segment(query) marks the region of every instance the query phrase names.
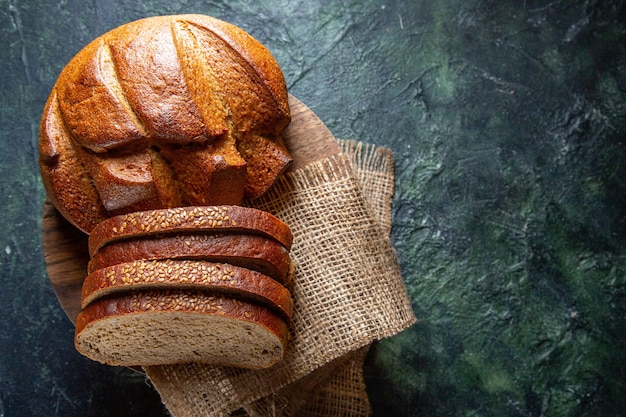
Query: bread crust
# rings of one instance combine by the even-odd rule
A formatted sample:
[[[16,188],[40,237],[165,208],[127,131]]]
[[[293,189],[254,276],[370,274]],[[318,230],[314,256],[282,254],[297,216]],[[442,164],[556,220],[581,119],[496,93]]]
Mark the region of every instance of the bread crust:
[[[191,259],[225,263],[257,271],[285,284],[290,275],[291,261],[289,254],[286,248],[274,240],[259,236],[240,234],[182,234],[160,236],[156,235],[149,238],[133,240],[123,240],[103,247],[94,254],[88,265],[88,273],[110,266],[136,260]]]
[[[290,155],[285,148],[281,144],[258,135],[249,135],[247,141],[240,141],[238,145],[239,152],[246,161],[248,169],[248,175],[244,190],[244,196],[251,201],[259,197],[269,190],[274,183],[276,178],[284,173],[293,161]]]
[[[107,32],[83,48],[64,68],[53,88],[40,124],[40,170],[46,190],[58,211],[77,227],[87,233],[100,221],[110,216],[133,211],[189,205],[242,204],[244,198],[255,198],[266,191],[292,162],[288,152],[280,146],[282,132],[290,121],[286,84],[279,66],[266,48],[244,31],[231,24],[203,15],[174,15],[152,17],[129,23]],[[257,163],[258,155],[266,155],[266,165]],[[253,149],[242,153],[240,149]]]
[[[293,235],[288,225],[270,213],[258,209],[239,206],[223,205],[221,206],[194,206],[137,212],[112,217],[101,222],[93,229],[89,237],[89,252],[91,257],[102,247],[112,242],[127,239],[134,239],[156,234],[169,234],[185,232],[228,232],[255,234],[267,237],[275,240],[290,251],[293,241]]]
[[[229,296],[242,300],[252,300],[273,310],[289,322],[293,313],[293,301],[289,290],[273,279],[255,271],[227,264],[201,261],[167,259],[162,261],[133,261],[104,268],[97,270],[86,277],[83,283],[81,297],[81,308],[85,308],[91,303],[103,297],[118,296],[131,291],[164,290],[171,289],[200,291]]]
[[[196,291],[150,291],[131,293],[120,297],[104,298],[95,301],[82,310],[77,319],[74,339],[76,348],[82,354],[98,362],[119,366],[143,366],[195,362],[250,368],[263,368],[273,365],[282,359],[289,335],[286,322],[268,309],[258,304]],[[261,345],[250,354],[251,345]]]
[[[107,212],[102,202],[90,176],[80,161],[70,140],[70,135],[66,127],[61,121],[58,99],[56,94],[53,90],[45,106],[40,129],[39,146],[39,159],[40,171],[43,184],[52,203],[63,216],[81,231],[89,231],[102,219],[107,218]]]

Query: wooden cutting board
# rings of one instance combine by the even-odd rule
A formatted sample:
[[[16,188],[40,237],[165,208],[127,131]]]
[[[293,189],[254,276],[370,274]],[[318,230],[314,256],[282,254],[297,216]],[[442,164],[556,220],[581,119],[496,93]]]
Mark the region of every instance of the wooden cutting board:
[[[87,247],[88,236],[73,226],[59,214],[50,201],[46,200],[43,210],[42,238],[44,259],[52,287],[62,307],[70,320],[74,323],[80,311],[80,296],[82,283],[87,274],[87,266],[89,259]],[[337,154],[341,152],[340,146],[326,126],[312,111],[296,98],[290,95],[289,98],[292,120],[285,132],[285,145],[290,152],[294,161],[289,170],[296,170],[312,162]]]

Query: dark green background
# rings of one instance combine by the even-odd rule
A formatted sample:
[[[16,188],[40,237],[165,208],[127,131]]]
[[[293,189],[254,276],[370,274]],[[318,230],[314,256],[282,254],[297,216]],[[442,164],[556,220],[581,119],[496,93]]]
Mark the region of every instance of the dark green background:
[[[283,67],[290,91],[313,109],[337,137],[353,138],[390,147],[396,156],[397,189],[395,194],[393,239],[419,323],[404,333],[375,345],[365,367],[374,416],[617,416],[626,414],[625,370],[626,258],[626,7],[623,1],[480,1],[476,0],[352,1],[164,1],[0,0],[0,227],[0,416],[164,416],[158,396],[139,373],[92,363],[73,351],[73,328],[54,298],[42,260],[40,221],[44,194],[37,167],[38,124],[43,105],[61,68],[85,43],[119,24],[150,15],[194,12],[209,14],[241,26],[267,45]]]

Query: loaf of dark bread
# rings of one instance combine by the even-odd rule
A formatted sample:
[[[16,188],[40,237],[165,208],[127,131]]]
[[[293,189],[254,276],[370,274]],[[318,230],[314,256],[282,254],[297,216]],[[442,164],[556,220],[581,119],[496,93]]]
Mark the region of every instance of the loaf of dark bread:
[[[268,50],[248,34],[232,25],[201,14],[152,17],[132,22],[114,29],[91,42],[72,59],[62,71],[50,95],[41,119],[39,149],[41,174],[48,196],[62,215],[88,234],[98,222],[114,215],[136,211],[192,205],[241,205],[243,198],[252,199],[264,193],[292,161],[282,144],[282,133],[290,120],[287,92],[282,72]]]
[[[289,253],[293,239],[289,227],[270,214],[238,206],[265,193],[292,162],[281,137],[291,118],[284,76],[268,49],[236,26],[200,14],[150,17],[118,27],[89,43],[63,68],[46,103],[40,125],[39,166],[47,195],[63,217],[90,236],[88,275],[83,286],[81,310],[76,323],[75,344],[79,352],[92,359],[112,365],[139,366],[196,362],[251,368],[269,367],[283,357],[293,305],[291,295],[285,286],[294,272]]]
[[[261,235],[275,240],[289,250],[294,239],[289,226],[271,214],[257,209],[239,206],[192,206],[172,209],[152,210],[119,215],[100,222],[91,232],[89,238],[89,252],[91,257],[102,247],[111,242],[132,238],[133,239],[158,234],[162,235],[185,232],[220,232],[243,233]]]
[[[202,261],[168,259],[161,261],[134,261],[100,269],[87,276],[82,286],[81,305],[83,309],[96,300],[106,297],[119,296],[132,291],[163,290],[177,289],[177,290],[210,292],[243,300],[253,301],[269,308],[290,322],[293,311],[293,301],[289,290],[266,275],[248,269],[225,264]]]
[[[103,298],[90,303],[78,316],[76,325],[75,344],[78,351],[92,360],[111,365],[126,366],[145,366],[178,363],[196,362],[248,368],[267,368],[282,359],[288,338],[288,329],[285,320],[261,305],[224,296],[220,296],[194,291],[152,291],[148,292],[133,292],[124,296]]]

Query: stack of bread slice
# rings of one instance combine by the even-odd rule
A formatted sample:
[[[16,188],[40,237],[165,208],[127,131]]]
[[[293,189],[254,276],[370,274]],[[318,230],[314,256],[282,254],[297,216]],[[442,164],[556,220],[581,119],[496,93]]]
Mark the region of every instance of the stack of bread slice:
[[[140,366],[194,362],[249,368],[266,368],[281,360],[288,340],[289,326],[293,311],[293,302],[289,287],[293,267],[289,254],[294,236],[286,224],[268,212],[241,206],[194,206],[136,212],[112,217],[100,222],[89,235],[90,262],[82,290],[81,309],[76,325],[75,344],[80,353],[94,360],[111,365]]]

